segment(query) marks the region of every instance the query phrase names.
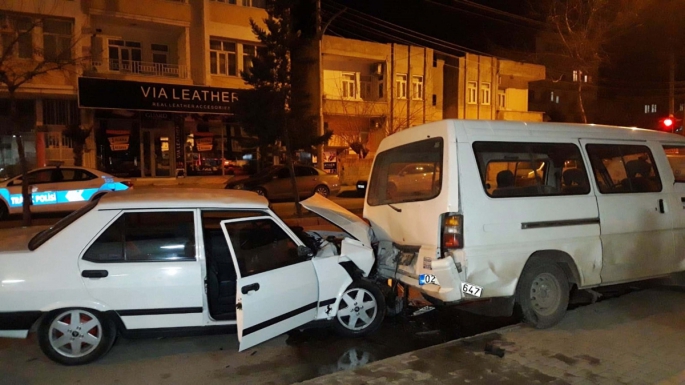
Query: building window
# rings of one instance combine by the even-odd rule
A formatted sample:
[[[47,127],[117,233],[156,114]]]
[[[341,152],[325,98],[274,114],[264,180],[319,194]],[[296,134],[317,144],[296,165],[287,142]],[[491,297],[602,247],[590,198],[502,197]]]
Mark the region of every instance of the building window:
[[[248,72],[251,67],[252,69],[252,58],[256,57],[257,53],[257,48],[255,45],[251,45],[243,44],[242,49],[243,59],[242,66],[243,64],[242,71]]]
[[[33,58],[33,44],[32,29],[34,21],[30,17],[12,16],[4,14],[0,14],[0,24],[2,24],[2,46],[3,52],[9,48],[11,52],[21,58],[25,58],[29,59]]]
[[[423,100],[424,96],[424,80],[423,76],[412,76],[412,98],[415,100]]]
[[[356,73],[342,73],[342,98],[352,99],[356,98]]]
[[[554,93],[552,90],[550,93],[550,101],[554,102],[555,98],[554,97]]]
[[[489,83],[481,83],[481,104],[486,105],[490,105],[491,103],[491,84]]]
[[[159,44],[151,44],[152,55],[153,63],[160,64],[168,64],[168,56],[169,48],[167,45]]]
[[[467,84],[467,103],[470,104],[477,104],[477,83],[475,82],[469,81]]]
[[[573,80],[574,82],[578,82],[579,80],[580,75],[580,71],[576,70],[574,70],[573,73]]]
[[[378,97],[379,99],[383,99],[384,97],[384,89],[385,91],[384,79],[382,75],[380,77],[379,75],[378,86]]]
[[[437,106],[437,96],[438,95],[434,94],[432,96],[432,104],[433,106]]]
[[[498,90],[498,101],[497,101],[499,109],[501,110],[505,110],[506,108],[506,94],[504,90],[500,90],[499,92]]]
[[[224,3],[231,4],[235,5],[236,4],[236,0],[211,0],[214,1]]]
[[[650,112],[650,104],[649,106],[648,104],[644,106],[644,113],[647,114]]]
[[[360,76],[360,95],[361,99],[366,100],[371,100],[373,97],[373,86],[372,77],[370,76]]]
[[[217,39],[210,39],[210,73],[214,74],[232,76],[238,76],[237,64],[236,43]]]
[[[683,103],[682,102],[679,106],[679,111],[682,111],[680,112],[684,111],[685,107],[685,104]]]
[[[559,104],[560,98],[557,94],[556,99],[556,104]]]
[[[266,8],[266,0],[242,0],[242,5],[244,6],[260,8]]]
[[[433,53],[433,67],[437,67],[438,63],[438,58],[436,53]]]
[[[657,111],[657,104],[651,104],[651,111],[652,113],[656,113]]]
[[[110,70],[114,71],[131,72],[139,72],[140,63],[142,58],[141,43],[137,42],[118,40],[109,40],[109,50]]]
[[[44,54],[45,59],[50,60],[54,60],[58,59],[63,60],[67,60],[71,59],[72,39],[72,21],[56,19],[45,19],[43,23],[43,32]]]
[[[396,95],[397,99],[406,99],[407,95],[407,74],[396,74]]]
[[[48,125],[61,125],[80,124],[80,113],[77,102],[76,100],[48,99],[44,99],[42,103],[43,117],[43,124]]]

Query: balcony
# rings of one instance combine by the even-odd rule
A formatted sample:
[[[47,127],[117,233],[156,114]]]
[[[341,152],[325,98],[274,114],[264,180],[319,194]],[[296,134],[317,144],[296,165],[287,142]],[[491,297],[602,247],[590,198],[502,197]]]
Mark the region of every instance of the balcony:
[[[125,60],[113,59],[109,59],[105,61],[93,61],[93,68],[99,73],[114,73],[156,77],[167,77],[183,79],[188,79],[188,74],[187,67],[184,65]]]

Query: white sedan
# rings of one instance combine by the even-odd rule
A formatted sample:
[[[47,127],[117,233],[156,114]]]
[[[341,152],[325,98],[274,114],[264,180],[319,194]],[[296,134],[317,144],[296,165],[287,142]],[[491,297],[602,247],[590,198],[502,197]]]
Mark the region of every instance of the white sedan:
[[[339,226],[338,232],[310,231],[288,226],[269,209],[267,200],[253,192],[188,189],[113,192],[93,201],[46,230],[16,229],[0,235],[0,337],[25,338],[33,327],[37,328],[40,347],[47,356],[57,362],[68,365],[88,363],[103,355],[111,348],[118,333],[151,332],[233,325],[237,327],[241,351],[285,332],[313,321],[331,321],[333,328],[345,335],[354,336],[370,333],[378,327],[385,315],[385,303],[379,287],[366,279],[374,263],[369,227],[359,218],[325,198],[316,195],[304,202],[304,206]]]
[[[29,191],[32,195],[31,212],[50,212],[73,211],[83,206],[89,201],[107,192],[126,190],[132,186],[130,182],[96,170],[81,167],[69,166],[64,167],[57,166],[34,169],[27,173]],[[12,214],[18,214],[22,212],[23,197],[21,193],[23,176],[21,175],[0,183],[0,220]]]

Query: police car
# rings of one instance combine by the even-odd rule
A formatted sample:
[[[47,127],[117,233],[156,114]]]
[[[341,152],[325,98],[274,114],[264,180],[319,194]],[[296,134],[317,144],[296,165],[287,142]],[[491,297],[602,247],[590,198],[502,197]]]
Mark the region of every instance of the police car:
[[[35,213],[71,211],[78,209],[91,200],[98,197],[107,192],[127,190],[132,186],[131,182],[93,169],[69,166],[68,167],[52,166],[35,169],[27,173],[29,189],[32,195],[31,211]],[[21,193],[23,176],[21,175],[0,183],[0,220],[12,214],[18,214],[22,212],[23,197]]]

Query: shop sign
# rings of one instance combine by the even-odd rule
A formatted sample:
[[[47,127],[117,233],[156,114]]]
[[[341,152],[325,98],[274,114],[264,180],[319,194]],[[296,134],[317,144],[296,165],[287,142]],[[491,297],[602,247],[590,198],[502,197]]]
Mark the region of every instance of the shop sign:
[[[196,138],[195,141],[196,146],[198,151],[211,151],[213,148],[213,138],[209,137],[207,138]]]
[[[140,82],[97,78],[79,77],[78,82],[79,107],[84,108],[137,110],[154,112],[161,111],[187,113],[200,113],[231,114],[231,106],[237,99],[237,89]]]
[[[125,151],[129,149],[129,136],[127,135],[125,136],[114,136],[108,137],[108,140],[110,144],[110,147],[112,151]]]
[[[335,151],[325,151],[323,152],[323,156],[324,164],[323,162],[324,170],[325,171],[329,173],[332,173],[336,172],[337,168],[337,155]]]

